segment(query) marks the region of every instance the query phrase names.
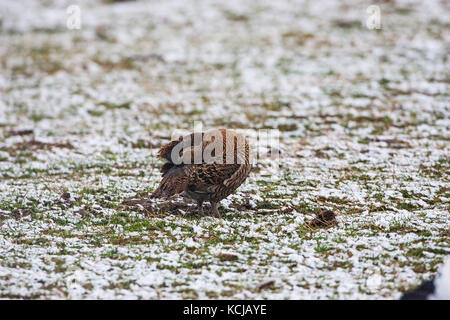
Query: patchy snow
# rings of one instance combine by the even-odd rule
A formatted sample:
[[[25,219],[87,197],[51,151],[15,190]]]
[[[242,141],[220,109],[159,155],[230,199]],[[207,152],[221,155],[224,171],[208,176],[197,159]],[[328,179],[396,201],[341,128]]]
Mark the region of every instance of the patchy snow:
[[[382,30],[370,30],[365,27],[367,1],[137,1],[122,3],[103,1],[11,1],[0,2],[0,298],[113,299],[394,299],[434,275],[450,251],[449,138],[450,134],[448,32],[449,19],[445,0],[380,2]],[[222,202],[222,219],[194,216],[190,205],[167,211],[165,201],[151,202],[161,211],[148,213],[142,203],[133,208],[123,206],[124,199],[145,199],[161,179],[155,151],[178,129],[190,130],[201,120],[205,128],[224,127],[246,130],[254,140],[258,129],[280,130],[279,159],[268,158],[269,147],[263,145],[251,176],[236,192]],[[336,213],[336,224],[324,229],[308,225],[325,208]],[[66,29],[67,6],[80,5],[82,22],[81,30]],[[260,290],[258,285],[272,279],[275,284]],[[448,263],[439,279],[446,284]],[[439,293],[446,297],[443,285]]]

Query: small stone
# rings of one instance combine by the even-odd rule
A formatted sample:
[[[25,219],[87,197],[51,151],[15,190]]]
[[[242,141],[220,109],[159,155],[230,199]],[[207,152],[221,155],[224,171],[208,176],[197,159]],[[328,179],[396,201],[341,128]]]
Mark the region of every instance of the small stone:
[[[69,200],[71,198],[71,194],[68,192],[64,192],[61,196],[61,198],[65,200]]]

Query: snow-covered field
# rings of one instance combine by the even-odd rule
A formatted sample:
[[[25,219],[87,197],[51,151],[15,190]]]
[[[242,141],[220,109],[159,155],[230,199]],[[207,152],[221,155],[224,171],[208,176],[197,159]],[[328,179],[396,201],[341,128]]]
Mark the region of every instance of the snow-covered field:
[[[143,1],[116,3],[112,1],[9,0],[0,2],[0,298],[198,299],[394,299],[436,273],[445,256],[450,254],[450,207],[449,158],[450,116],[449,1],[438,1]],[[155,158],[156,150],[177,129],[190,129],[200,120],[206,128],[279,129],[281,157],[275,161],[260,157],[248,181],[221,204],[222,219],[194,215],[188,203],[154,200],[151,206],[131,205],[129,199],[146,199],[160,180],[159,163]],[[336,214],[337,223],[326,228],[310,226],[309,222],[326,209]],[[75,4],[81,9],[81,29],[67,29],[67,6]],[[366,24],[368,6],[380,6],[381,30],[369,29]]]

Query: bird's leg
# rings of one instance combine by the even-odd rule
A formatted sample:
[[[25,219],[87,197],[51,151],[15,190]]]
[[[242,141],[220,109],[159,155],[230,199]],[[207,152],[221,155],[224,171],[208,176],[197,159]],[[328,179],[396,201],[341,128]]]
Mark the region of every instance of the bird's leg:
[[[202,200],[198,200],[197,202],[198,206],[198,210],[200,214],[200,215],[204,215],[203,208],[203,202]]]
[[[216,217],[220,217],[220,215],[218,209],[219,203],[217,202],[211,202],[211,211],[212,215]]]

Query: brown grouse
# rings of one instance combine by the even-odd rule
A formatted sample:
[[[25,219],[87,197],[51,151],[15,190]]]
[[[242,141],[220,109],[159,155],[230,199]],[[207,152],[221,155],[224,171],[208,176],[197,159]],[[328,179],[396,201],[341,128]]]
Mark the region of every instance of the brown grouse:
[[[157,198],[168,197],[178,194],[197,201],[199,211],[203,215],[203,202],[208,200],[211,204],[212,215],[219,216],[218,208],[219,202],[228,196],[244,182],[251,170],[250,155],[250,147],[244,136],[232,130],[226,129],[212,129],[204,132],[195,132],[168,143],[159,150],[158,157],[167,161],[161,168],[162,180],[157,189],[153,192],[152,196]]]

